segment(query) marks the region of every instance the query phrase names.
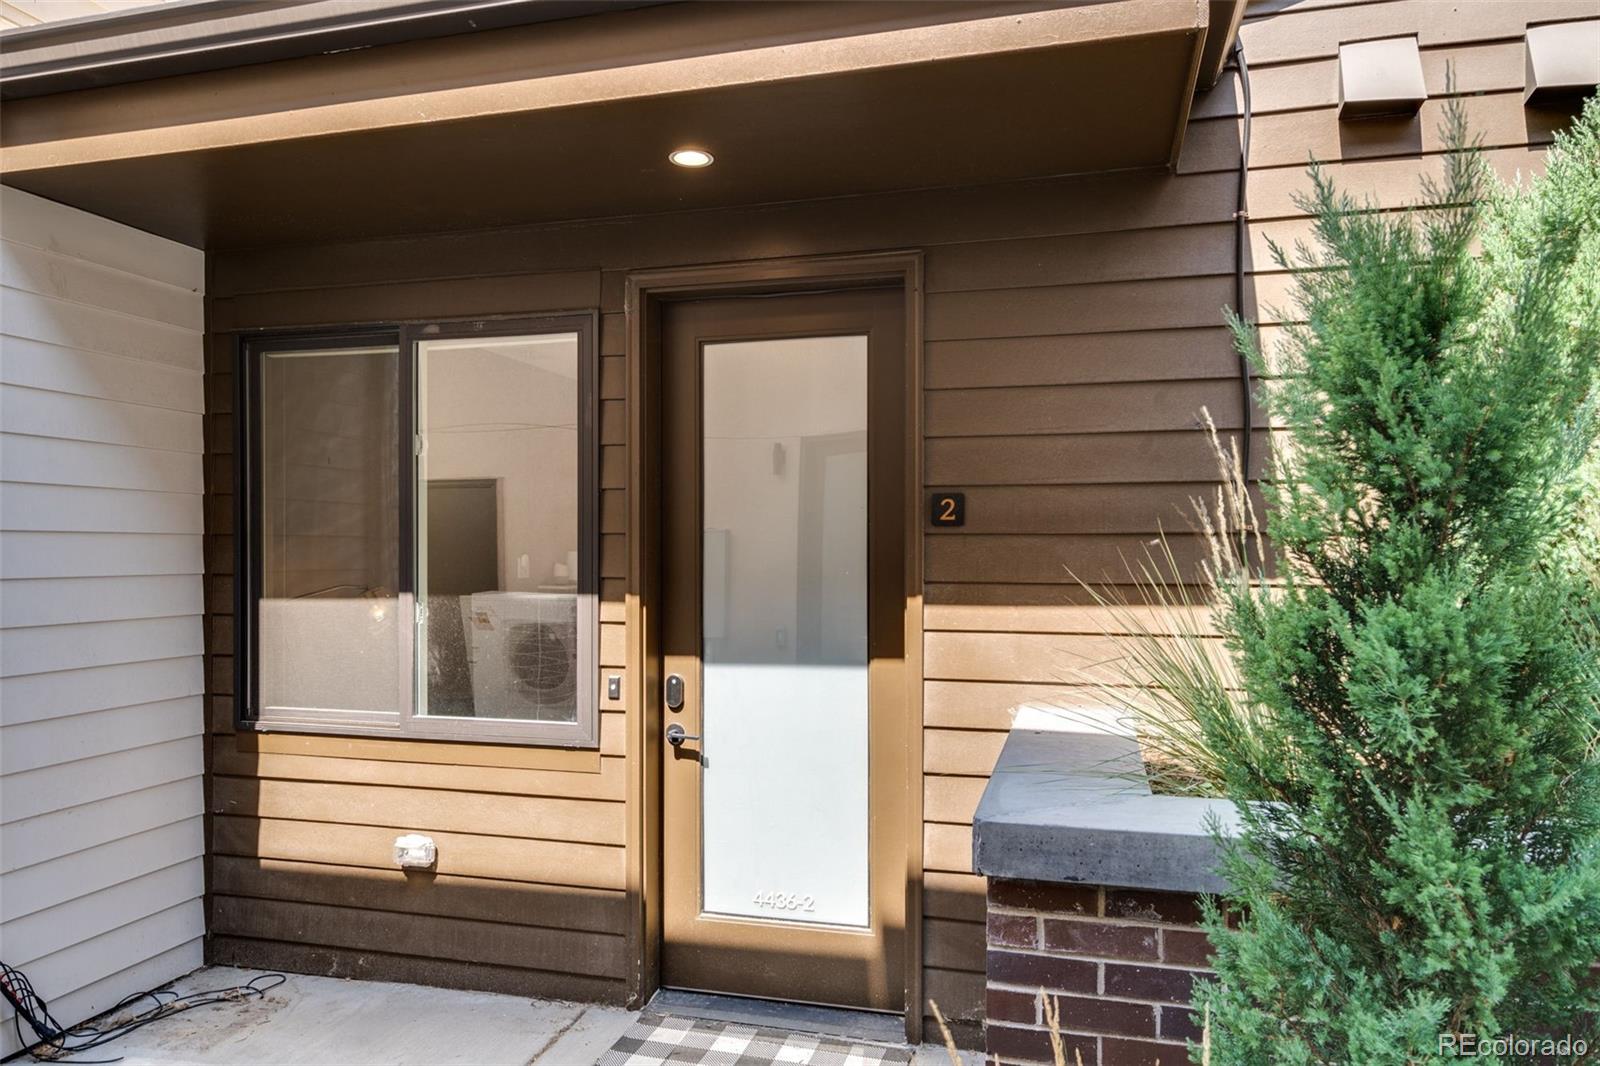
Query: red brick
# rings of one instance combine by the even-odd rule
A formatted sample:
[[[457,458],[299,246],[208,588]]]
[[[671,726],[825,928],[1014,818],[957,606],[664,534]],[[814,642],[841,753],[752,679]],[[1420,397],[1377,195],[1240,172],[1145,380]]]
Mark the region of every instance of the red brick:
[[[1202,1028],[1197,1015],[1186,1005],[1182,1006],[1163,1006],[1159,1008],[1160,1018],[1159,1034],[1163,1039],[1176,1040],[1201,1040]]]
[[[988,901],[995,906],[1069,914],[1097,915],[1099,911],[1099,887],[1093,886],[1014,880],[990,880],[988,887]]]
[[[1104,967],[1104,995],[1185,1004],[1190,1002],[1196,974],[1186,970],[1106,963]]]
[[[986,957],[986,971],[989,982],[1079,993],[1095,993],[1098,982],[1098,964],[1082,960],[1006,951],[989,951]]]
[[[1014,1063],[1037,1063],[1050,1064],[1054,1061],[1049,1032],[1042,1029],[1027,1029],[1013,1026],[989,1024],[986,1028],[986,1051],[1004,1066]],[[1074,1055],[1081,1056],[1082,1066],[1099,1066],[1096,1038],[1063,1033],[1061,1037],[1067,1064],[1077,1066],[1078,1060]]]
[[[1040,1024],[1038,994],[1004,989],[989,988],[986,993],[986,1018],[991,1021],[1008,1021],[1029,1024]]]
[[[986,936],[989,944],[1019,947],[1038,947],[1037,919],[1030,915],[1020,915],[998,914],[992,912],[987,915],[986,926]]]
[[[1206,933],[1190,930],[1161,929],[1162,960],[1174,964],[1208,968],[1211,964],[1212,947]]]
[[[1088,996],[1062,996],[1051,996],[1057,1008],[1060,1027],[1065,1030],[1084,1031],[1138,1037],[1143,1036],[1154,1037],[1158,1035],[1156,1012],[1158,1008],[1152,1005],[1104,999]]]
[[[1190,1060],[1185,1045],[1107,1038],[1102,1041],[1102,1066],[1185,1066]]]
[[[1044,923],[1044,944],[1046,948],[1090,955],[1125,959],[1154,961],[1159,959],[1158,930],[1147,926],[1129,926],[1100,922],[1063,919],[1047,919]]]
[[[1105,913],[1107,917],[1187,925],[1198,925],[1202,917],[1197,897],[1191,894],[1145,890],[1107,888],[1105,899]]]

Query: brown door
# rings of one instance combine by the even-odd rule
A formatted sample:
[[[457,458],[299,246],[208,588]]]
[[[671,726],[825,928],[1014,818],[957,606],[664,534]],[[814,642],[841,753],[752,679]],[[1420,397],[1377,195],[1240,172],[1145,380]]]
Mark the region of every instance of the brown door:
[[[668,304],[663,316],[663,723],[663,983],[671,987],[893,1011],[904,1009],[906,717],[903,660],[906,599],[904,329],[899,291],[857,290],[822,294],[727,298]]]

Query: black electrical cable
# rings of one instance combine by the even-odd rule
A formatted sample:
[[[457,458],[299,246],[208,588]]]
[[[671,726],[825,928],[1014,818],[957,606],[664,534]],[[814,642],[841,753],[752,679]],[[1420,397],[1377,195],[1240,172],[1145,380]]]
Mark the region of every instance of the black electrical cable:
[[[25,1051],[36,1060],[63,1061],[87,1064],[116,1062],[120,1059],[79,1059],[67,1057],[99,1047],[129,1034],[159,1019],[199,1007],[260,997],[288,980],[283,973],[263,973],[240,985],[198,991],[182,995],[165,988],[134,994],[117,1003],[108,1014],[115,1016],[148,999],[151,1005],[106,1027],[87,1024],[69,1028],[62,1026],[51,1013],[47,1001],[37,994],[26,974],[0,961],[0,992],[14,1010],[14,1023],[19,1043],[26,1044]],[[23,1035],[22,1024],[25,1020],[35,1035],[31,1042]]]
[[[1242,113],[1241,151],[1237,189],[1237,201],[1235,214],[1235,267],[1234,310],[1242,319],[1245,314],[1245,257],[1248,239],[1247,191],[1251,133],[1251,104],[1249,72],[1241,38],[1235,37],[1232,54],[1239,81]],[[1253,429],[1253,384],[1249,357],[1242,352],[1239,356],[1242,408],[1242,439],[1240,453],[1242,475],[1247,486],[1250,477]]]

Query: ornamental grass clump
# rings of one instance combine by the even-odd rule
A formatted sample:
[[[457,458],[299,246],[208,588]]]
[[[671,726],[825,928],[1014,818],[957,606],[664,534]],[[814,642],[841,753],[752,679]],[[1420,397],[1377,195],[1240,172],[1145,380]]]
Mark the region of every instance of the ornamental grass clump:
[[[1263,402],[1288,439],[1274,449],[1267,493],[1270,567],[1222,550],[1214,563],[1220,622],[1249,706],[1257,708],[1247,745],[1220,728],[1205,735],[1227,794],[1241,801],[1242,833],[1225,844],[1225,872],[1235,888],[1208,916],[1217,974],[1196,996],[1210,1023],[1210,1061],[1231,1066],[1295,1063],[1406,1064],[1454,1060],[1465,1039],[1584,1037],[1594,1051],[1600,994],[1589,968],[1600,956],[1600,679],[1591,548],[1593,499],[1579,473],[1593,445],[1597,354],[1600,350],[1600,104],[1592,100],[1574,130],[1555,144],[1543,178],[1502,189],[1468,139],[1459,108],[1447,119],[1443,175],[1410,213],[1382,213],[1341,194],[1315,166],[1305,208],[1315,221],[1312,246],[1274,252],[1281,267],[1296,271],[1296,304],[1274,353]],[[1267,374],[1257,331],[1235,319],[1238,345]]]

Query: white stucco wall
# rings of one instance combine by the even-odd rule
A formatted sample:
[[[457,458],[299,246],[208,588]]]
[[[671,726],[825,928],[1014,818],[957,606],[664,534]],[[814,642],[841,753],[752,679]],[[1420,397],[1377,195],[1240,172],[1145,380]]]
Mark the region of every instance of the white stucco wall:
[[[200,965],[202,933],[202,566],[203,256],[200,251],[5,187],[0,190],[0,959],[25,971],[60,1021],[70,1025]],[[0,1015],[0,1055],[18,1050],[8,1007]]]

